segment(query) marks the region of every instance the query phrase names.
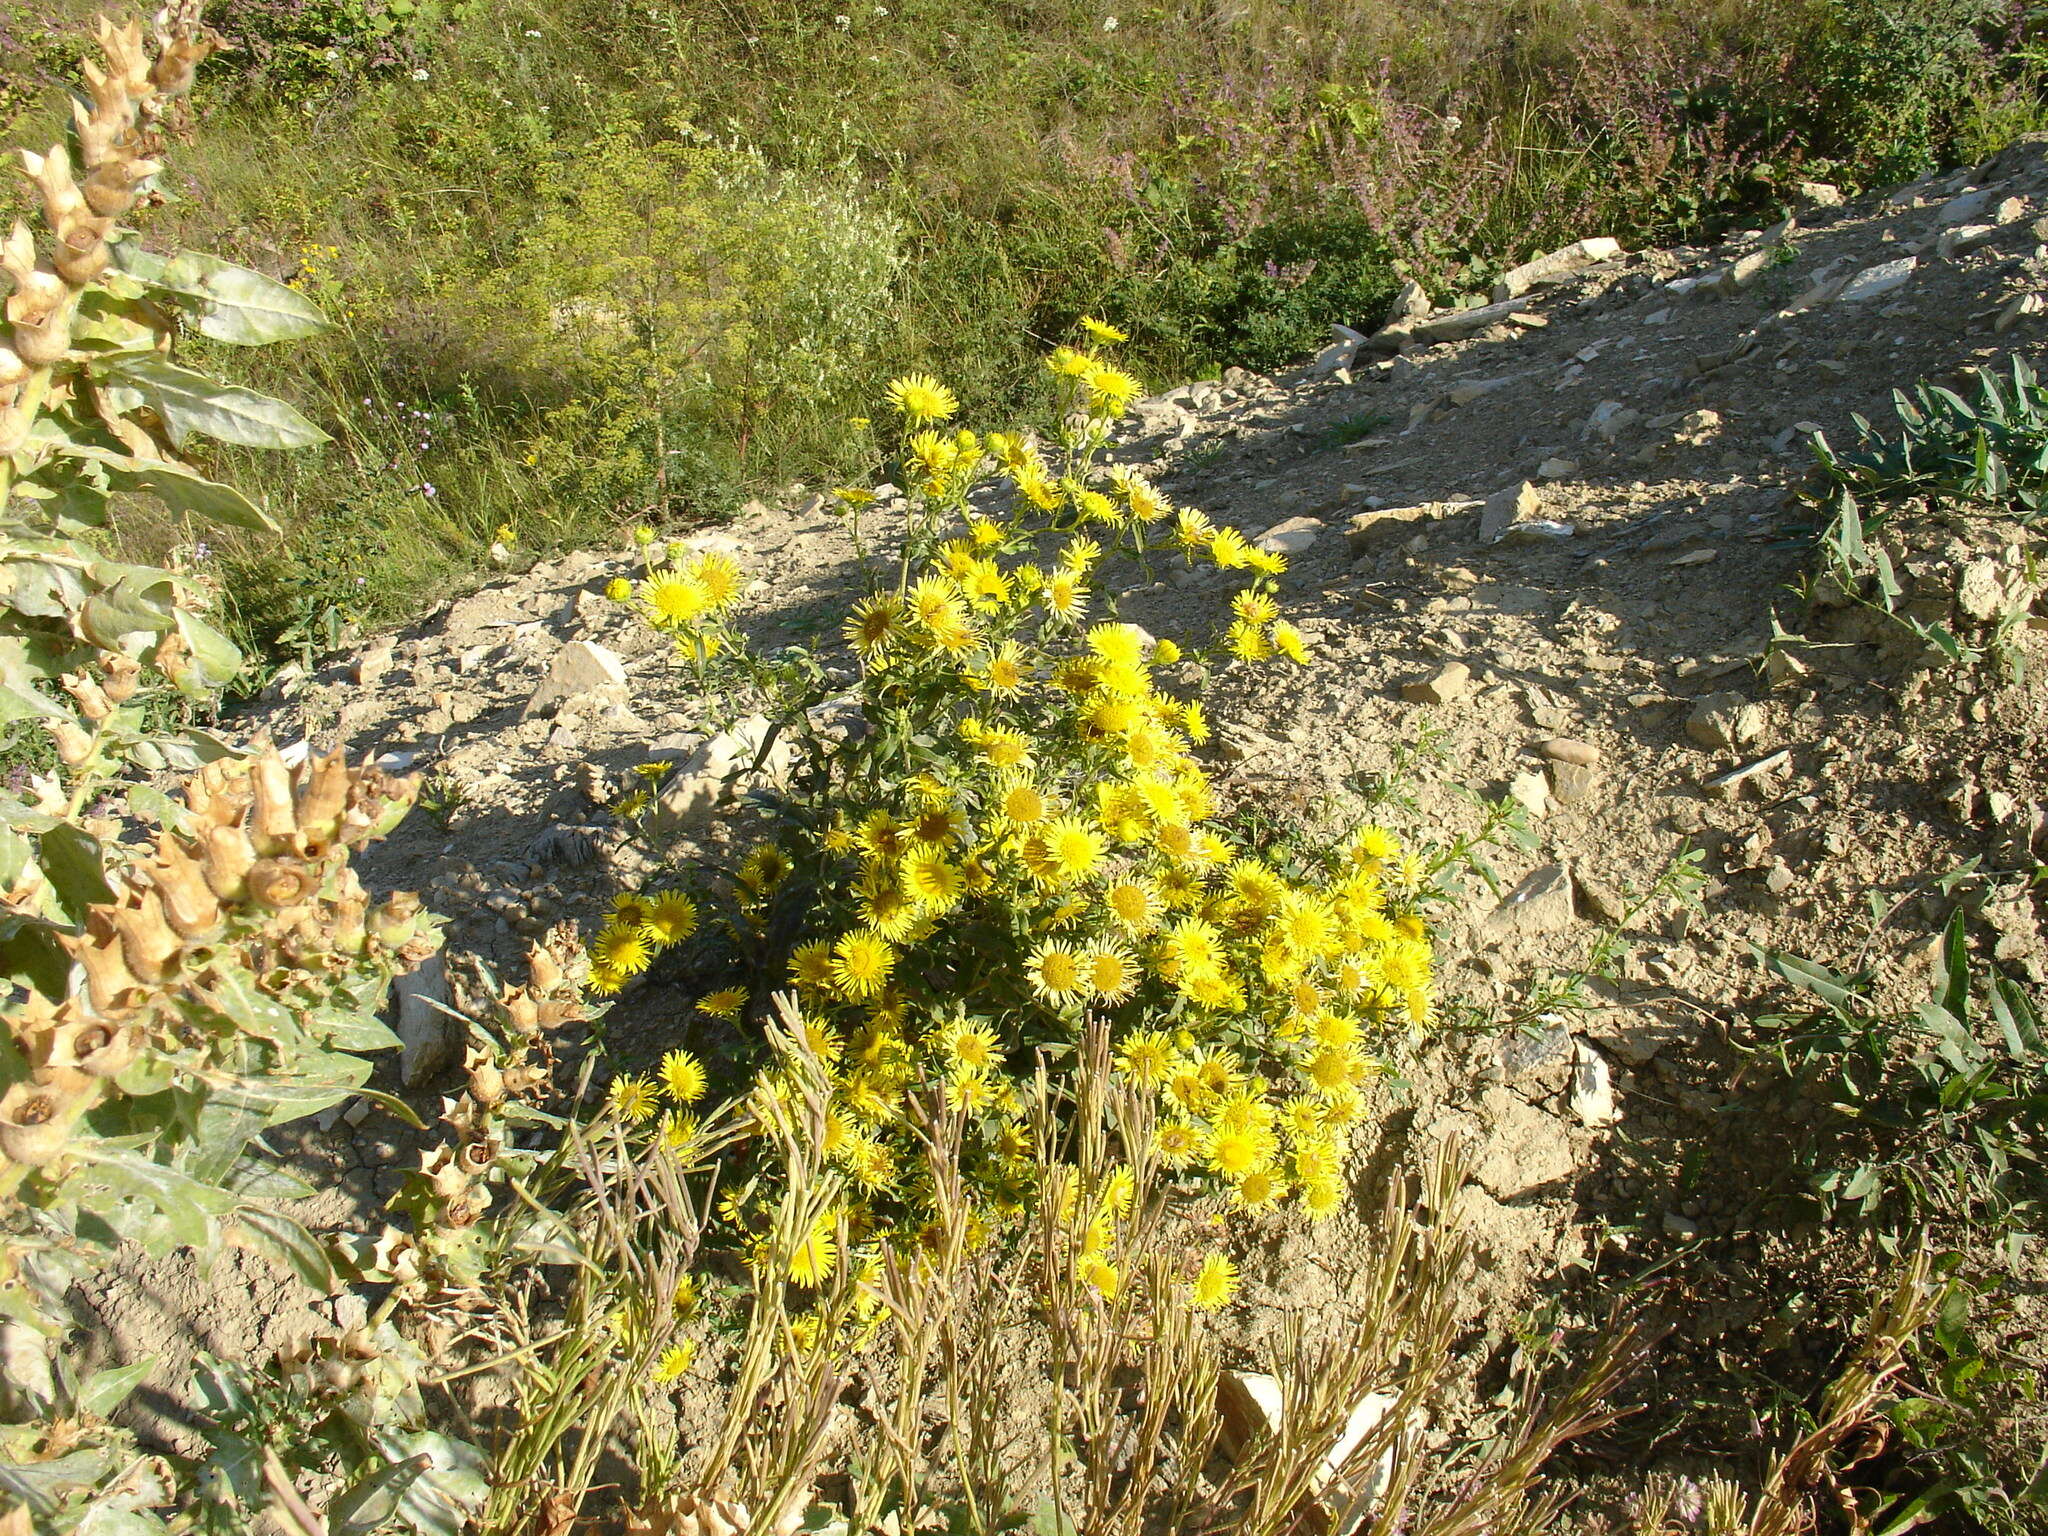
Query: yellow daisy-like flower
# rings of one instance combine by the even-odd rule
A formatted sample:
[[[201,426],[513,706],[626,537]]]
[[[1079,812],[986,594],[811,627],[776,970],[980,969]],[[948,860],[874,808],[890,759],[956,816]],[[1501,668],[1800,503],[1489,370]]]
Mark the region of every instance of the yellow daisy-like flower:
[[[1105,415],[1122,415],[1142,392],[1142,386],[1137,378],[1125,371],[1108,364],[1096,363],[1081,378],[1088,392],[1091,411]]]
[[[628,979],[624,974],[601,964],[594,964],[585,985],[589,991],[600,996],[615,996],[623,989]]]
[[[641,594],[652,620],[660,625],[686,625],[694,622],[710,609],[710,597],[700,584],[686,575],[663,571],[642,584]]]
[[[1143,1030],[1128,1036],[1116,1050],[1116,1069],[1119,1075],[1142,1088],[1155,1088],[1164,1082],[1174,1057],[1173,1046],[1168,1036],[1158,1030]]]
[[[905,612],[902,600],[893,594],[880,594],[855,602],[843,630],[844,637],[863,659],[873,659],[888,653],[903,637]]]
[[[686,1341],[666,1349],[657,1360],[653,1372],[653,1383],[658,1386],[670,1386],[686,1375],[695,1359],[695,1347],[693,1343]]]
[[[821,939],[809,941],[797,947],[791,955],[789,970],[791,978],[802,988],[817,991],[833,986],[833,960],[831,944]]]
[[[1027,961],[1026,971],[1034,996],[1056,1005],[1081,1000],[1089,991],[1089,979],[1085,972],[1080,954],[1067,944],[1046,941],[1035,948]]]
[[[640,930],[639,921],[630,922],[622,915],[601,929],[593,942],[592,951],[594,963],[623,976],[634,976],[644,971],[652,960],[652,949]],[[644,921],[644,907],[640,920]]]
[[[606,1095],[609,1111],[628,1124],[639,1124],[650,1118],[660,1106],[655,1088],[646,1078],[635,1075],[624,1075],[613,1080]]]
[[[1115,882],[1104,891],[1104,902],[1116,922],[1130,933],[1141,934],[1149,931],[1157,922],[1163,909],[1157,890],[1145,881],[1132,879]]]
[[[1231,608],[1236,618],[1248,624],[1258,626],[1272,623],[1279,615],[1278,605],[1270,595],[1252,588],[1248,588],[1238,592],[1232,599]]]
[[[1284,620],[1278,620],[1271,625],[1270,634],[1274,648],[1293,663],[1305,665],[1309,658],[1305,640],[1298,629],[1292,624]]]
[[[958,398],[937,379],[927,374],[911,374],[892,380],[887,387],[886,394],[890,402],[910,424],[919,425],[946,421],[958,412]]]
[[[746,988],[728,988],[715,991],[700,999],[696,1006],[699,1011],[709,1016],[729,1020],[737,1018],[749,999],[749,994]]]
[[[1010,580],[992,560],[978,559],[969,562],[958,578],[962,592],[972,607],[980,611],[990,611],[1008,603],[1013,595]]]
[[[1020,732],[1007,729],[995,729],[984,732],[977,744],[981,755],[991,766],[999,770],[1010,770],[1028,766],[1032,759],[1031,746],[1028,738]]]
[[[1078,378],[1084,376],[1094,364],[1088,355],[1072,347],[1062,345],[1054,349],[1046,358],[1046,365],[1055,375]]]
[[[626,577],[613,577],[607,583],[604,590],[607,598],[614,602],[625,602],[633,595],[633,585]]]
[[[1198,701],[1189,703],[1183,712],[1184,726],[1188,739],[1199,746],[1209,740],[1210,732],[1202,706]]]
[[[815,1288],[836,1271],[838,1256],[836,1213],[827,1210],[819,1215],[809,1232],[790,1254],[787,1267],[788,1278],[807,1288]]]
[[[1190,1122],[1170,1119],[1159,1124],[1153,1134],[1153,1150],[1164,1167],[1177,1171],[1189,1167],[1200,1158],[1203,1138],[1198,1128]]]
[[[664,947],[681,942],[695,932],[699,921],[698,909],[693,899],[683,892],[670,890],[654,893],[645,904],[639,932],[650,943]]]
[[[1270,1167],[1259,1167],[1252,1170],[1237,1182],[1233,1190],[1233,1203],[1240,1208],[1255,1211],[1271,1210],[1287,1193],[1287,1186],[1277,1171]]]
[[[1111,1004],[1122,1002],[1131,996],[1137,985],[1139,974],[1135,960],[1125,951],[1113,948],[1099,948],[1088,953],[1084,958],[1084,971],[1095,999],[1099,1002]]]
[[[1214,1310],[1226,1304],[1235,1292],[1238,1276],[1237,1268],[1227,1255],[1212,1253],[1205,1257],[1189,1288],[1189,1302],[1196,1310]]]
[[[1272,646],[1265,631],[1261,628],[1238,621],[1231,625],[1226,634],[1226,646],[1233,655],[1243,660],[1255,662],[1265,659],[1272,654]]]
[[[1074,572],[1062,570],[1048,576],[1041,591],[1041,598],[1049,614],[1063,620],[1077,620],[1085,610],[1087,601],[1085,584],[1080,576]]]
[[[1058,817],[1046,827],[1043,837],[1050,874],[1055,885],[1066,886],[1076,884],[1086,879],[1099,868],[1106,850],[1104,838],[1075,815]]]
[[[903,889],[912,900],[928,909],[943,910],[951,907],[960,897],[964,889],[964,877],[959,867],[948,861],[941,849],[928,847],[912,854],[902,862],[901,875]]]
[[[718,550],[704,550],[695,555],[684,568],[687,576],[696,583],[712,609],[721,611],[737,600],[745,584],[745,576],[737,560],[729,552]]]
[[[1080,1270],[1080,1277],[1105,1300],[1113,1300],[1121,1289],[1121,1276],[1117,1266],[1099,1257],[1084,1260]]]
[[[1270,1136],[1250,1127],[1217,1128],[1211,1135],[1207,1151],[1207,1165],[1212,1171],[1229,1180],[1236,1181],[1269,1162],[1275,1149]]]
[[[966,1071],[986,1074],[996,1063],[997,1040],[993,1031],[985,1027],[970,1027],[962,1025],[942,1032],[940,1045],[955,1066]]]
[[[1080,318],[1079,324],[1092,340],[1100,344],[1111,344],[1129,341],[1129,335],[1122,330],[1098,319],[1085,315]]]
[[[1000,697],[1012,694],[1021,689],[1028,675],[1027,665],[1022,650],[1015,641],[1006,641],[992,653],[987,662],[969,675],[972,686]]]
[[[1303,1180],[1299,1190],[1299,1202],[1303,1211],[1311,1221],[1320,1222],[1337,1213],[1343,1207],[1344,1187],[1340,1178],[1325,1175]]]
[[[873,933],[857,930],[842,935],[833,946],[832,977],[835,987],[848,999],[857,1001],[876,996],[886,984],[895,964],[896,954],[891,945]]]
[[[1043,820],[1052,812],[1050,802],[1040,790],[1028,782],[1019,781],[1006,787],[998,797],[997,812],[1004,820],[1017,826],[1031,826]]]
[[[707,1077],[702,1063],[689,1051],[678,1048],[665,1053],[661,1063],[659,1076],[662,1088],[671,1099],[685,1105],[695,1103],[707,1091]]]
[[[1214,530],[1209,540],[1209,553],[1217,566],[1224,569],[1241,568],[1249,564],[1252,548],[1237,529],[1225,526]]]

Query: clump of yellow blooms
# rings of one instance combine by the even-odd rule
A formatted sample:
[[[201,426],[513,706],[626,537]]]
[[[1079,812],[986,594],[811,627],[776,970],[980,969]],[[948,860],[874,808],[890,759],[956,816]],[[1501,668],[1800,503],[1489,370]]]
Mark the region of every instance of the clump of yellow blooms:
[[[992,1212],[1032,1200],[1035,1163],[1021,1092],[1041,1059],[1066,1071],[1090,1015],[1108,1022],[1115,1075],[1152,1105],[1152,1157],[1177,1180],[1251,1211],[1288,1207],[1319,1220],[1345,1205],[1347,1147],[1388,1041],[1432,1022],[1428,865],[1376,825],[1284,868],[1235,841],[1196,750],[1209,734],[1200,702],[1183,691],[1189,663],[1287,667],[1307,660],[1306,640],[1282,615],[1275,586],[1286,562],[1192,509],[1175,508],[1139,471],[1095,462],[1141,386],[1102,354],[1118,333],[1089,322],[1087,346],[1060,346],[1048,360],[1066,426],[1057,442],[956,428],[957,400],[938,380],[913,374],[888,388],[901,436],[892,476],[911,491],[900,559],[847,612],[841,633],[861,672],[854,694],[865,728],[843,739],[816,738],[773,837],[724,877],[702,872],[700,898],[671,887],[624,898],[592,943],[593,987],[616,992],[661,950],[699,934],[700,904],[718,903],[730,984],[699,1007],[728,1025],[729,1053],[759,1075],[721,1086],[789,1099],[788,1071],[747,1038],[748,1002],[791,989],[832,1090],[822,1152],[845,1179],[849,1243],[918,1228],[929,1206],[910,1100],[932,1094],[967,1117],[966,1174]],[[806,693],[750,655],[731,615],[744,583],[729,555],[687,552],[649,560],[646,577],[621,593],[698,668],[720,657],[802,738],[825,686]],[[1105,568],[1121,557],[1199,562],[1242,577],[1209,642],[1186,649],[1120,618]],[[662,1073],[659,1082],[613,1092],[616,1113],[652,1122],[662,1097],[704,1092],[701,1075]],[[1196,1306],[1221,1306],[1236,1272],[1218,1255],[1190,1284]],[[815,1284],[840,1258],[822,1229],[792,1278]],[[1075,1255],[1104,1295],[1120,1282],[1106,1250]],[[873,498],[850,488],[839,499],[858,518]]]

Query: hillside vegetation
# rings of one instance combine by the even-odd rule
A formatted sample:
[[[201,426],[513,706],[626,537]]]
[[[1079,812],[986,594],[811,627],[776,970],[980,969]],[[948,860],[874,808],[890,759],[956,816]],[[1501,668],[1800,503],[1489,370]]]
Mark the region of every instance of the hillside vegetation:
[[[1501,266],[1588,232],[1669,244],[1772,213],[1803,178],[1859,189],[1976,158],[2040,119],[2031,8],[2001,0],[1790,0],[1681,6],[1668,0],[1424,3],[963,4],[950,0],[816,7],[591,0],[235,0],[208,13],[233,46],[196,91],[197,135],[158,230],[291,280],[341,322],[254,381],[306,408],[336,439],[328,451],[230,471],[279,507],[288,535],[222,546],[161,526],[153,543],[219,573],[240,638],[273,650],[329,648],[357,622],[395,617],[482,567],[493,542],[535,551],[587,541],[612,521],[722,518],[753,492],[840,478],[873,456],[859,404],[893,368],[939,371],[977,412],[1044,409],[1036,358],[1085,311],[1130,331],[1132,364],[1153,384],[1288,361],[1319,345],[1330,322],[1368,323],[1409,275],[1445,302],[1482,287]],[[31,143],[50,134],[83,0],[36,0],[0,22],[0,128]]]

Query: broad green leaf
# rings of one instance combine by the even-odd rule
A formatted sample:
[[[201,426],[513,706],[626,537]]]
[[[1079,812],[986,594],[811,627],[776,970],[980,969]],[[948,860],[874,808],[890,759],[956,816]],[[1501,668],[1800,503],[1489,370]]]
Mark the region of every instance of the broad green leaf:
[[[97,840],[80,828],[64,822],[44,832],[39,839],[39,863],[72,921],[82,923],[87,906],[112,902],[114,896],[105,878],[103,852]]]
[[[115,376],[143,391],[164,421],[176,446],[195,434],[242,446],[278,449],[311,446],[328,440],[326,435],[291,405],[235,385],[224,384],[155,356],[123,359],[109,370]]]
[[[327,321],[307,296],[262,274],[204,253],[186,252],[167,259],[141,249],[132,239],[116,248],[124,271],[187,302],[197,318],[197,328],[205,335],[234,345],[260,345],[309,337],[325,329]]]
[[[246,1239],[260,1252],[289,1269],[308,1286],[324,1293],[331,1293],[337,1286],[332,1261],[325,1246],[299,1223],[275,1211],[260,1207],[243,1209],[235,1219]]]
[[[175,611],[175,621],[180,636],[185,642],[200,674],[210,688],[223,688],[238,675],[245,661],[238,648],[214,627],[188,610],[180,608]]]
[[[369,1536],[382,1528],[399,1513],[402,1499],[413,1483],[432,1468],[432,1457],[419,1455],[388,1464],[367,1474],[343,1492],[327,1510],[328,1529],[336,1536]]]
[[[92,462],[105,477],[111,489],[154,495],[175,510],[189,512],[215,522],[261,532],[278,532],[277,524],[258,506],[237,489],[209,480],[185,464],[167,460],[149,460],[89,444],[65,442],[56,445],[56,451],[64,456]]]
[[[140,635],[153,639],[173,627],[173,582],[168,573],[152,572],[146,577],[125,571],[113,584],[86,598],[77,618],[86,638],[106,650],[124,650],[129,636]]]
[[[306,1019],[307,1032],[322,1040],[331,1049],[350,1052],[368,1052],[400,1048],[401,1042],[393,1031],[374,1015],[353,1010],[321,1008],[311,1012]]]
[[[90,1143],[77,1143],[73,1150],[90,1165],[85,1176],[122,1196],[140,1199],[161,1213],[174,1240],[182,1246],[199,1249],[209,1247],[213,1233],[213,1218],[228,1213],[233,1197],[189,1177],[178,1171],[132,1152],[111,1152]]]
[[[101,1370],[86,1379],[77,1395],[77,1405],[83,1413],[92,1417],[107,1418],[148,1375],[155,1365],[156,1357],[151,1355],[128,1365]]]
[[[1940,1004],[1955,1020],[1966,1023],[1969,1017],[1969,963],[1968,940],[1964,912],[1959,906],[1952,914],[1942,941],[1942,972],[1937,996]]]
[[[39,922],[16,918],[0,921],[0,977],[26,982],[47,998],[61,999],[66,993],[73,963],[70,955],[59,943],[51,928]]]
[[[293,1200],[309,1198],[317,1192],[313,1185],[285,1165],[260,1154],[245,1154],[222,1181],[225,1187],[244,1200]]]

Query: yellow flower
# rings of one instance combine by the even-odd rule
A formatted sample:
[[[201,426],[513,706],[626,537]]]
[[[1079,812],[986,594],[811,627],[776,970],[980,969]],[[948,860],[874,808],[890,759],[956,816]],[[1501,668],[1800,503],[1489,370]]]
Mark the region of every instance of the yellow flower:
[[[824,940],[813,940],[800,945],[792,953],[789,967],[791,978],[801,987],[815,991],[827,988],[833,984],[832,951],[830,943]]]
[[[1087,994],[1088,983],[1079,954],[1069,946],[1056,942],[1043,942],[1035,948],[1027,961],[1026,970],[1034,996],[1056,1005],[1078,1000]]]
[[[1169,639],[1160,639],[1154,643],[1150,659],[1153,665],[1162,668],[1174,665],[1181,659],[1182,653],[1179,645]]]
[[[645,1078],[635,1075],[625,1075],[614,1079],[608,1090],[607,1103],[611,1112],[626,1123],[639,1124],[652,1116],[658,1105],[655,1089]]]
[[[789,1279],[810,1289],[816,1287],[836,1270],[838,1252],[836,1235],[837,1214],[829,1210],[820,1213],[809,1232],[790,1254],[787,1269]]]
[[[877,995],[886,984],[895,963],[895,952],[889,944],[873,933],[856,930],[842,935],[833,945],[832,980],[843,996],[856,1001]]]
[[[997,1040],[994,1032],[984,1027],[960,1026],[947,1029],[941,1036],[941,1046],[956,1067],[970,1072],[985,1073],[995,1064]]]
[[[1049,814],[1051,807],[1045,795],[1030,783],[1020,781],[1007,787],[1000,795],[997,808],[1000,815],[1008,822],[1021,826],[1032,825],[1042,820]]]
[[[1233,1191],[1233,1202],[1241,1208],[1256,1211],[1270,1209],[1286,1196],[1287,1188],[1279,1174],[1270,1167],[1258,1167],[1253,1169],[1238,1181]]]
[[[1116,922],[1129,932],[1139,934],[1149,931],[1156,923],[1162,909],[1157,891],[1143,880],[1127,879],[1111,884],[1104,893],[1105,903]]]
[[[1084,315],[1080,319],[1079,323],[1091,339],[1101,344],[1121,343],[1130,340],[1127,333],[1113,326],[1092,317]]]
[[[1167,1036],[1158,1030],[1144,1030],[1128,1036],[1117,1051],[1117,1072],[1140,1088],[1155,1088],[1164,1081],[1173,1059],[1173,1048]]]
[[[1272,624],[1270,633],[1273,645],[1278,652],[1297,664],[1306,664],[1308,660],[1306,644],[1299,630],[1293,624],[1280,619]]]
[[[667,1052],[661,1061],[660,1076],[662,1087],[673,1100],[684,1105],[693,1103],[703,1096],[707,1087],[706,1073],[700,1061],[688,1051],[679,1048]]]
[[[1080,1272],[1081,1278],[1105,1300],[1113,1300],[1121,1288],[1121,1277],[1118,1268],[1104,1259],[1097,1257],[1083,1261]]]
[[[625,602],[633,595],[633,584],[624,577],[614,577],[608,581],[604,590],[607,598],[614,602]]]
[[[1209,540],[1209,553],[1219,569],[1240,568],[1248,564],[1252,552],[1250,546],[1237,529],[1225,526],[1214,530]]]
[[[1272,623],[1279,615],[1278,605],[1269,595],[1252,588],[1248,588],[1238,592],[1232,599],[1231,608],[1236,617],[1246,623],[1257,626]]]
[[[1205,1257],[1190,1286],[1189,1304],[1199,1310],[1213,1310],[1226,1304],[1235,1292],[1238,1275],[1237,1268],[1227,1255],[1212,1253]]]
[[[1069,815],[1057,818],[1047,826],[1043,835],[1051,875],[1055,885],[1064,886],[1077,884],[1094,873],[1101,863],[1105,850],[1105,840],[1076,816]]]
[[[957,397],[935,378],[925,374],[911,374],[892,380],[887,387],[886,394],[892,405],[914,426],[948,420],[958,411]]]
[[[1209,738],[1210,733],[1202,706],[1198,701],[1188,703],[1183,714],[1186,733],[1190,741],[1198,745],[1206,742]]]
[[[1125,623],[1102,623],[1091,628],[1086,635],[1086,645],[1099,658],[1114,665],[1137,666],[1144,658],[1144,636],[1137,626]]]
[[[1133,375],[1112,365],[1096,363],[1081,378],[1088,392],[1091,411],[1105,415],[1122,415],[1142,392],[1142,385]]]
[[[1274,1150],[1270,1133],[1263,1134],[1253,1127],[1220,1128],[1213,1132],[1208,1145],[1207,1162],[1210,1169],[1225,1178],[1236,1181],[1269,1162]]]
[[[700,584],[687,576],[663,571],[643,584],[641,594],[655,623],[669,625],[688,625],[701,617],[710,606],[709,596]]]
[[[1084,971],[1095,1000],[1113,1004],[1126,1000],[1135,989],[1138,979],[1138,970],[1132,957],[1121,949],[1099,948],[1088,953],[1084,958]]]
[[[964,878],[959,868],[948,861],[938,848],[925,848],[904,859],[901,872],[904,891],[917,903],[928,908],[941,910],[952,907],[964,890]]]
[[[1085,610],[1087,599],[1085,585],[1077,573],[1061,570],[1047,576],[1041,595],[1049,614],[1062,620],[1076,620]]]
[[[729,552],[707,549],[697,554],[685,568],[687,576],[698,585],[713,610],[722,610],[737,599],[745,581],[741,567]]]
[[[683,1377],[689,1370],[694,1361],[695,1347],[693,1343],[686,1341],[666,1349],[656,1363],[653,1374],[654,1383],[658,1386],[670,1386]]]
[[[695,902],[684,892],[671,890],[655,893],[647,900],[639,930],[641,936],[650,942],[664,947],[681,942],[694,933],[700,919]]]
[[[622,990],[628,979],[624,974],[601,964],[594,964],[586,981],[587,990],[601,996],[614,996]]]
[[[621,919],[608,924],[600,930],[593,943],[593,959],[596,964],[623,976],[637,975],[646,969],[652,958],[652,950],[636,924],[629,924],[621,914]]]
[[[996,729],[985,732],[977,745],[982,756],[991,766],[999,770],[1010,770],[1028,765],[1032,759],[1029,740],[1021,732],[1005,729]]]
[[[1332,1176],[1317,1176],[1303,1181],[1299,1191],[1299,1199],[1302,1209],[1311,1221],[1322,1221],[1335,1214],[1342,1207],[1344,1190],[1341,1180]]]
[[[749,992],[744,988],[727,988],[713,992],[698,1000],[697,1010],[712,1017],[730,1020],[737,1018],[749,999]]]
[[[1188,1121],[1173,1120],[1160,1123],[1154,1131],[1153,1147],[1162,1164],[1170,1170],[1181,1170],[1193,1164],[1201,1155],[1202,1139],[1200,1131]]]
[[[1065,345],[1056,348],[1047,358],[1047,367],[1056,375],[1076,378],[1084,376],[1093,365],[1088,355]]]
[[[872,659],[885,654],[902,639],[902,626],[905,615],[902,600],[893,594],[879,594],[854,603],[843,631],[845,638],[864,659]]]
[[[1010,601],[1012,593],[1009,579],[992,560],[978,559],[970,562],[959,577],[961,588],[971,606],[980,611],[988,611],[1002,606]]]
[[[1232,654],[1245,661],[1260,661],[1272,654],[1272,646],[1264,630],[1238,620],[1230,626],[1226,635],[1226,644]]]

